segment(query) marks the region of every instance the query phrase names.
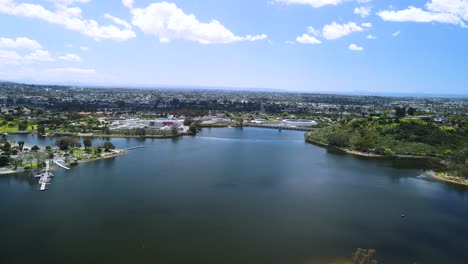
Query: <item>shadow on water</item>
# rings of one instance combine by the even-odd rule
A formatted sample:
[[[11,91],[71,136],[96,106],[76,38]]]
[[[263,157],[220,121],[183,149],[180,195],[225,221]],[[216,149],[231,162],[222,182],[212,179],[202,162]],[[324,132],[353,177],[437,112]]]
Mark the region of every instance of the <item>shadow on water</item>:
[[[406,170],[411,169],[423,170],[427,170],[434,169],[434,162],[428,159],[416,158],[411,158],[389,157],[369,157],[349,154],[339,150],[327,149],[327,153],[331,155],[351,158],[357,160],[370,162],[378,164],[380,166],[384,166],[390,168]]]
[[[37,178],[36,180],[33,176],[37,174],[36,172],[23,172],[25,173],[6,175],[0,175],[0,185],[2,181],[3,182],[8,182],[12,180],[19,183],[24,183],[31,187],[33,187],[37,186]]]

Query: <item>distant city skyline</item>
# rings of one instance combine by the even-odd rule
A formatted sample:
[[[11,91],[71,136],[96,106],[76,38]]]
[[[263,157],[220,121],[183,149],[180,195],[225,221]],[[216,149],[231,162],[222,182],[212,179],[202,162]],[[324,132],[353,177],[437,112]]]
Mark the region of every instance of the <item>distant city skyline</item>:
[[[416,94],[468,94],[468,80],[466,76],[468,0],[373,1],[369,0],[206,0],[194,1],[116,0],[108,1],[86,0],[0,0],[0,80],[33,83],[77,83],[94,85],[141,86],[225,87],[325,93]]]

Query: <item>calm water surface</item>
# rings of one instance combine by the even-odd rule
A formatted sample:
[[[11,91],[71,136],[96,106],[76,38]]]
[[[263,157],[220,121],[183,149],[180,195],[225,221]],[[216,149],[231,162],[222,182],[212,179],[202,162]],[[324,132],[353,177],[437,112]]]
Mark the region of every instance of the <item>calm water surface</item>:
[[[349,256],[358,247],[377,249],[378,259],[383,263],[466,263],[468,259],[468,189],[434,181],[423,176],[423,165],[415,162],[370,160],[334,153],[303,142],[303,132],[267,130],[253,128],[206,129],[197,136],[162,140],[112,139],[113,143],[120,148],[144,144],[146,148],[134,150],[118,158],[83,164],[69,171],[57,170],[48,192],[37,192],[37,182],[29,175],[0,177],[0,263],[198,263],[293,264],[326,263],[330,260]],[[12,140],[26,139],[28,144],[51,145],[56,140],[31,136],[11,136]]]

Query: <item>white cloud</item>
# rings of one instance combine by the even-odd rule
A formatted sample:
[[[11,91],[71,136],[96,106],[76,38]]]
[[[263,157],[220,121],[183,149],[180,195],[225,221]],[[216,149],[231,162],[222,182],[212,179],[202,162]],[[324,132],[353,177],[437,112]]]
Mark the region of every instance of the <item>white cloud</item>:
[[[358,15],[364,18],[370,15],[371,13],[372,7],[370,6],[363,6],[359,7],[356,7],[354,10],[354,14]]]
[[[343,2],[343,0],[275,0],[273,1],[279,3],[292,4],[296,4],[309,5],[315,8],[317,8],[328,5],[335,5],[335,6]]]
[[[82,60],[80,56],[75,54],[70,54],[72,53],[64,55],[63,56],[59,56],[58,59],[72,62],[81,62]]]
[[[73,48],[73,44],[66,44],[65,47],[69,48]]]
[[[177,7],[174,3],[161,2],[159,3],[151,3],[148,7],[131,9],[132,16],[132,24],[137,27],[145,33],[157,36],[161,42],[169,42],[178,39],[189,40],[203,44],[230,43],[240,41],[253,41],[267,39],[267,34],[257,35],[237,36],[224,26],[218,20],[213,20],[208,23],[201,22],[192,14],[185,14],[183,10]]]
[[[372,2],[372,0],[357,0],[358,3],[363,4]]]
[[[85,46],[80,46],[80,49],[83,51],[89,51],[89,47]]]
[[[399,36],[401,32],[399,31],[395,31],[397,32],[392,33],[392,36],[397,37],[395,36]]]
[[[356,51],[360,51],[364,50],[364,48],[359,46],[355,44],[350,44],[348,48],[350,50]]]
[[[41,49],[41,45],[35,40],[23,37],[19,37],[21,38],[12,39],[8,38],[0,38],[0,48],[15,49],[25,49],[34,50]]]
[[[296,38],[296,40],[298,43],[305,44],[321,44],[322,42],[314,37],[307,34],[303,34],[302,36]]]
[[[131,29],[132,27],[129,23],[124,20],[117,17],[113,16],[109,14],[104,14],[104,17],[110,20],[116,24],[120,25],[128,29]]]
[[[37,50],[25,56],[24,55],[24,60],[28,62],[43,62],[54,61],[54,60],[48,51],[42,50]]]
[[[385,10],[377,13],[384,21],[401,22],[414,22],[427,23],[434,22],[452,24],[457,24],[464,25],[461,17],[453,13],[445,13],[426,11],[419,8],[410,5],[407,9],[397,11],[389,10]]]
[[[425,5],[427,9],[434,12],[447,13],[455,15],[463,19],[464,20],[468,20],[468,1],[466,0],[432,0],[432,1],[428,3]]]
[[[359,32],[364,30],[364,29],[353,22],[350,22],[346,24],[338,24],[335,22],[332,23],[324,26],[323,29],[323,36],[328,40],[337,39],[345,36],[350,34],[354,32]]]
[[[122,4],[128,8],[133,8],[134,2],[134,0],[122,0]]]
[[[296,42],[288,40],[284,42],[286,43],[285,44],[291,45],[295,45],[296,43]]]
[[[22,57],[15,51],[4,50],[0,50],[0,64],[18,64]]]
[[[311,26],[310,25],[307,29],[308,33],[313,35],[314,36],[319,36],[320,34],[320,30],[318,30]]]
[[[373,39],[371,40],[376,39],[377,39],[377,37],[373,35],[369,34],[367,37],[367,39]]]
[[[67,6],[71,5],[75,3],[87,3],[91,1],[92,0],[47,0],[45,1],[51,2],[59,6]]]
[[[361,26],[367,28],[371,28],[372,27],[372,23],[368,22],[366,23],[362,23]]]
[[[110,39],[120,41],[127,40],[136,36],[136,35],[131,29],[122,29],[113,25],[102,26],[94,20],[83,19],[81,14],[82,10],[77,7],[68,7],[69,4],[72,4],[77,1],[70,0],[56,1],[53,2],[60,4],[54,11],[47,9],[40,5],[26,3],[18,4],[13,0],[0,0],[0,13],[11,15],[41,19],[53,24],[61,25],[70,30],[80,32],[80,33],[98,40],[101,39]]]

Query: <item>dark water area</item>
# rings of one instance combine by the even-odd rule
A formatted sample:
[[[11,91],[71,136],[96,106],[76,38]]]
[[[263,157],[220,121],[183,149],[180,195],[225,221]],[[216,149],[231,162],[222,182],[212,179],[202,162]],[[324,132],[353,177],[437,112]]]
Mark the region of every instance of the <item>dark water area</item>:
[[[382,263],[466,263],[468,259],[468,189],[432,180],[424,175],[425,164],[416,160],[392,160],[366,159],[334,152],[303,142],[303,132],[247,128],[204,129],[198,136],[173,139],[110,139],[120,149],[144,144],[145,148],[133,150],[117,158],[82,164],[68,171],[57,170],[48,191],[38,193],[36,180],[29,175],[0,176],[0,263],[217,263],[294,264],[329,263],[335,259],[349,258],[358,247],[377,249],[376,258]],[[9,136],[15,140],[25,140],[28,145],[54,145],[55,139],[29,136]],[[95,139],[94,144],[99,146],[101,139]]]

